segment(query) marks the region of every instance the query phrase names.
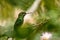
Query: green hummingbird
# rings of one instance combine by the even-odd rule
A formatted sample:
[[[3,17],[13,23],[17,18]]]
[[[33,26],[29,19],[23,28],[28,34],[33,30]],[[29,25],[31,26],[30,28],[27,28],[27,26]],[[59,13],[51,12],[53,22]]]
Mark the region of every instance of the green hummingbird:
[[[18,17],[14,25],[14,29],[16,30],[17,28],[23,24],[24,18],[24,16],[27,14],[24,12],[20,12],[22,13],[19,13]]]
[[[20,12],[22,13],[19,13],[18,17],[14,25],[14,28],[15,36],[19,38],[27,38],[33,31],[33,26],[29,24],[26,24],[29,26],[26,26],[22,27],[22,25],[24,22],[24,16],[29,13],[24,12]]]
[[[15,35],[18,36],[19,35],[18,30],[18,28],[22,26],[24,20],[24,16],[27,14],[24,12],[22,12],[18,14],[18,17],[14,25],[14,27]]]

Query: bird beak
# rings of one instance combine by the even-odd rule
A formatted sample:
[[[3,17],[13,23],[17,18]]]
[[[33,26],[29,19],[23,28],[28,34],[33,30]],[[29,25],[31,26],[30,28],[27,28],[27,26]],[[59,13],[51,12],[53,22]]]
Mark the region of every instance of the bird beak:
[[[26,14],[32,14],[32,12],[28,13],[26,11]]]

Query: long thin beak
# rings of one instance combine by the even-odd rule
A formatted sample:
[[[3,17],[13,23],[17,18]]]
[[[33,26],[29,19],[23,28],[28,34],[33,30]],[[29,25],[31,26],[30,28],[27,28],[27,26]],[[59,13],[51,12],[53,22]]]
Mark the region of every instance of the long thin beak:
[[[32,12],[28,13],[26,11],[26,14],[32,14]]]

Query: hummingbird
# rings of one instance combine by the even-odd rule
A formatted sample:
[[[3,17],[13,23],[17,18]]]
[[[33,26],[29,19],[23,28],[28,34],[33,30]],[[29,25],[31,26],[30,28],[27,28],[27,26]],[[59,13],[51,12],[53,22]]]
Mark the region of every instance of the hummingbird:
[[[29,24],[26,24],[29,26],[26,26],[22,27],[22,25],[24,22],[24,18],[26,14],[28,14],[30,13],[22,12],[18,14],[18,17],[16,21],[15,20],[14,28],[15,36],[19,38],[25,38],[29,36],[34,30],[33,31],[33,26]]]
[[[26,12],[22,12],[18,14],[18,17],[15,22],[14,27],[14,31],[16,36],[18,36],[19,35],[18,30],[18,28],[22,26],[24,19],[25,14],[26,16]]]
[[[22,25],[24,20],[24,16],[26,15],[26,12],[22,12],[18,14],[18,17],[14,25],[14,29],[17,30],[15,29]],[[16,28],[16,26],[17,26],[17,27]]]

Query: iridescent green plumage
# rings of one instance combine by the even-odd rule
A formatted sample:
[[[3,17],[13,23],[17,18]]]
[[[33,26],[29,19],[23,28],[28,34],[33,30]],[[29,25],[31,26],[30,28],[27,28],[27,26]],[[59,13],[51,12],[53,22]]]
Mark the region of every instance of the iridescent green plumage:
[[[24,20],[24,16],[27,14],[24,12],[20,12],[22,13],[19,13],[18,17],[14,25],[14,29],[17,28],[17,27],[22,25]]]
[[[18,38],[26,38],[34,31],[33,26],[34,25],[32,25],[28,23],[29,24],[24,24],[22,28],[22,25],[24,21],[24,16],[27,14],[25,12],[21,12],[18,16],[18,17],[14,25],[15,36]]]
[[[18,35],[18,28],[22,26],[24,20],[24,16],[27,14],[24,12],[20,12],[22,13],[19,13],[18,17],[14,25],[14,30],[17,35]]]

